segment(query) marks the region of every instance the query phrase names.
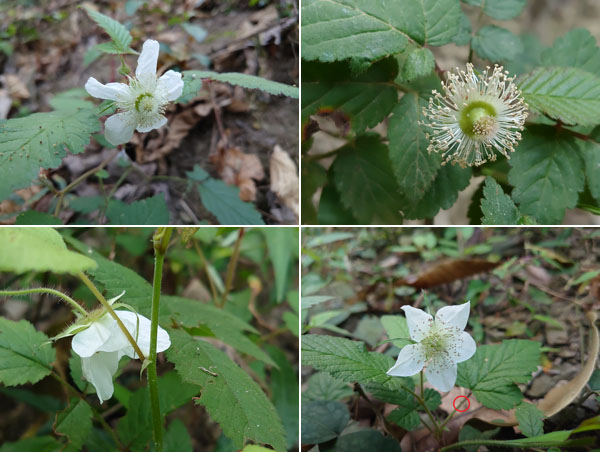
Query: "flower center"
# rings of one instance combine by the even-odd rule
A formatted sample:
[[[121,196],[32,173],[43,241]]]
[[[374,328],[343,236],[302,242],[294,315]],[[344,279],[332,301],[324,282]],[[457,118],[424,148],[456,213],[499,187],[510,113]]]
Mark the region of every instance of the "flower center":
[[[462,110],[459,124],[462,131],[471,138],[484,138],[489,136],[495,132],[497,124],[496,117],[496,110],[489,104],[482,101],[477,101],[469,104]]]
[[[154,97],[149,93],[142,93],[136,98],[135,105],[135,109],[140,113],[149,113],[153,111],[155,107]]]
[[[444,335],[437,331],[431,333],[419,343],[424,347],[426,356],[429,358],[444,351],[446,347],[446,341]]]

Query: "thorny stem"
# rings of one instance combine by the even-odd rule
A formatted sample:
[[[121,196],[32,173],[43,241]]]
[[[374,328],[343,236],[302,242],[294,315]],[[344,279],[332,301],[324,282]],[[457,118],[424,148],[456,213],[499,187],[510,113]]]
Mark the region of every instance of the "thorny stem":
[[[172,227],[162,227],[157,229],[153,237],[153,241],[155,254],[155,262],[153,284],[150,345],[149,364],[147,368],[151,403],[153,430],[153,438],[156,452],[163,452],[163,419],[160,413],[157,372],[156,366],[157,350],[157,338],[161,288],[163,268],[164,261],[173,231]]]
[[[107,311],[113,318],[117,323],[119,327],[130,343],[134,349],[139,358],[143,361],[145,360],[145,357],[138,345],[125,326],[104,297],[98,290],[89,278],[83,272],[79,272],[77,275],[90,290]]]
[[[239,256],[241,243],[245,230],[242,226],[238,232],[238,237],[235,243],[233,253],[229,262],[227,272],[225,288],[222,299],[220,307],[224,306],[227,300],[232,283]]]
[[[11,291],[7,290],[0,290],[0,295],[9,296],[19,296],[31,294],[36,293],[45,293],[53,295],[60,298],[65,301],[80,313],[85,316],[89,315],[82,306],[73,299],[67,295],[59,291],[49,288],[43,288],[35,288],[20,290]]]

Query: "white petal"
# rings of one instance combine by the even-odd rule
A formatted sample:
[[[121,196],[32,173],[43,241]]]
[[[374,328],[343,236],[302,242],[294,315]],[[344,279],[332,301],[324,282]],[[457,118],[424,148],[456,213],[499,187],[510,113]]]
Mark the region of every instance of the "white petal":
[[[97,321],[92,323],[90,327],[81,332],[77,333],[72,340],[72,350],[84,359],[91,356],[99,350],[111,337],[114,334],[113,325],[117,323],[111,318],[104,315]]]
[[[396,362],[393,367],[388,370],[386,374],[393,376],[411,376],[421,371],[425,362],[425,357],[420,344],[410,344],[402,348]]]
[[[410,334],[411,339],[419,343],[429,332],[433,324],[433,317],[422,310],[407,305],[402,307],[405,313]]]
[[[119,361],[118,352],[100,352],[88,358],[82,358],[82,368],[83,374],[87,380],[95,387],[100,403],[111,398],[114,392],[113,377],[117,370]]]
[[[101,99],[118,100],[128,94],[129,89],[128,85],[121,83],[110,83],[103,85],[91,76],[86,83],[85,86],[86,91],[92,96]]]
[[[132,138],[135,127],[131,116],[126,113],[119,113],[109,117],[105,123],[105,137],[111,144],[116,145],[127,143]]]
[[[446,306],[440,309],[436,314],[436,321],[442,321],[445,325],[455,327],[462,331],[466,327],[468,319],[470,312],[470,301],[460,305],[452,306]]]
[[[471,358],[474,354],[476,350],[476,344],[473,338],[468,333],[463,331],[458,336],[454,336],[448,340],[447,350],[451,358],[457,363],[465,361]]]
[[[154,40],[146,40],[143,45],[141,54],[138,59],[138,64],[136,70],[136,77],[140,78],[141,75],[145,74],[149,74],[156,75],[157,62],[159,53],[159,43]]]
[[[154,129],[157,129],[161,127],[167,123],[167,118],[162,115],[158,115],[154,121],[148,126],[138,126],[136,130],[139,132],[144,133],[148,132]]]
[[[426,367],[425,372],[427,379],[432,386],[440,391],[445,392],[450,391],[455,384],[457,376],[457,366],[453,361],[444,354],[441,354],[429,360]]]
[[[145,356],[149,355],[150,343],[150,335],[151,323],[149,319],[141,315],[128,311],[118,311],[116,313],[126,326],[130,332],[136,341],[140,349]],[[158,327],[157,338],[157,352],[161,352],[167,349],[170,345],[170,339],[166,331],[160,327]],[[130,345],[122,349],[123,353],[132,358],[138,358],[132,346]],[[139,320],[139,332],[135,332],[138,325],[138,318]]]
[[[173,70],[169,70],[159,78],[158,83],[158,88],[164,93],[165,97],[168,101],[173,101],[180,97],[183,89],[184,84],[182,78],[182,74],[174,71]]]

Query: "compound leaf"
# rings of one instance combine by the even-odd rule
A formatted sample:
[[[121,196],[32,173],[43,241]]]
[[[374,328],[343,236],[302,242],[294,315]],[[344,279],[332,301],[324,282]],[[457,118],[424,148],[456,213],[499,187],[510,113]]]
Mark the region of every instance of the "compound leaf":
[[[106,46],[96,46],[97,49],[109,53],[138,53],[129,47],[132,40],[132,37],[126,27],[115,20],[86,6],[84,7],[91,19],[95,21],[112,39],[112,43],[106,43]]]
[[[503,192],[502,188],[493,178],[488,176],[485,180],[485,184],[483,190],[483,197],[481,201],[481,210],[484,215],[481,220],[483,225],[514,225],[518,223],[519,217],[519,213],[512,199]]]

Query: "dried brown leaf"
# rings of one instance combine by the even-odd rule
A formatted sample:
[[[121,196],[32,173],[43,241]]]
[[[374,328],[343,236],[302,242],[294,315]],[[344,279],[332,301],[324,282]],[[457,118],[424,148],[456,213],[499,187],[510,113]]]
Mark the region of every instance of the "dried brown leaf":
[[[405,278],[397,285],[408,285],[416,288],[423,289],[445,284],[477,274],[490,271],[498,266],[501,262],[492,262],[481,259],[457,259],[443,261],[434,265],[418,275],[413,275]]]
[[[216,165],[219,176],[229,185],[237,185],[240,189],[240,199],[244,201],[254,201],[256,198],[256,185],[254,180],[262,180],[264,177],[264,171],[261,162],[257,155],[243,153],[239,147],[220,147],[215,154],[211,156],[211,161]]]
[[[299,186],[298,171],[294,162],[287,152],[283,151],[279,145],[275,145],[270,162],[270,167],[271,191],[275,193],[283,204],[293,211],[297,219],[299,215]]]

